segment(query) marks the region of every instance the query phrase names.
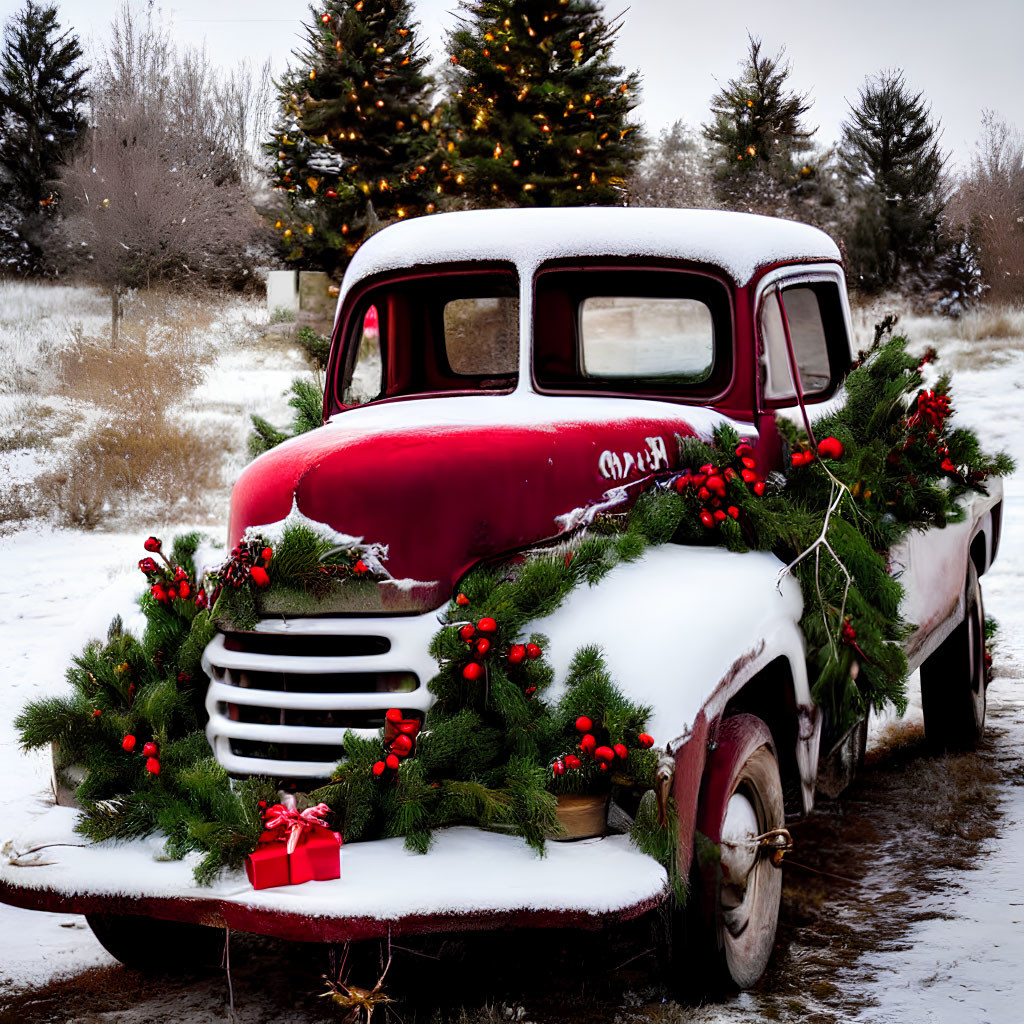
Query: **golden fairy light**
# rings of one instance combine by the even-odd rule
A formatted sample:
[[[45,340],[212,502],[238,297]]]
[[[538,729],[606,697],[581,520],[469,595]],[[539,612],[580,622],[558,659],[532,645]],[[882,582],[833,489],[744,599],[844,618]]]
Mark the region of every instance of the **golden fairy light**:
[[[522,186],[524,191],[529,191],[534,189],[534,185],[531,183],[526,183]]]
[[[314,232],[314,228],[312,224],[307,223],[304,228],[305,232],[308,236],[312,236]]]
[[[494,159],[500,159],[502,152],[502,148],[500,143],[496,144],[493,154]]]
[[[403,218],[407,215],[405,209],[400,207],[396,210],[398,218]]]

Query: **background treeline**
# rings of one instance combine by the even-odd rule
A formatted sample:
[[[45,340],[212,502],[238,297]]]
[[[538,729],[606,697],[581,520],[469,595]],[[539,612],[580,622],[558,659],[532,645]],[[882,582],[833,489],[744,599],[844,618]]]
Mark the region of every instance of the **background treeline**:
[[[61,25],[57,8],[29,0],[6,27],[0,62],[0,273],[76,275],[109,288],[116,325],[119,291],[158,280],[243,287],[257,267],[276,262],[340,274],[363,238],[386,223],[443,210],[500,206],[615,205],[716,207],[795,218],[819,225],[841,241],[852,286],[868,292],[897,288],[953,316],[984,296],[1013,303],[1024,299],[1024,138],[988,111],[969,167],[954,173],[929,101],[895,68],[867,74],[833,145],[817,138],[810,99],[790,88],[790,63],[750,36],[736,73],[713,97],[703,125],[674,124],[652,139],[635,118],[641,76],[614,63],[614,44],[622,19],[608,20],[597,0],[461,0],[438,73],[420,42],[410,0],[331,0],[311,6],[303,41],[278,83],[265,67],[220,71],[204,50],[175,48],[153,8],[141,15],[126,2],[88,68],[74,30]]]

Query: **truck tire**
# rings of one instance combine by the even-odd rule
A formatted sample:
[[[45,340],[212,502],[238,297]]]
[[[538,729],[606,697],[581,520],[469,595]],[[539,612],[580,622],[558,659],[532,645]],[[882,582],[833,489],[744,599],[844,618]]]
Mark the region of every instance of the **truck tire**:
[[[741,714],[724,719],[719,728],[716,745],[707,758],[696,825],[698,831],[691,898],[687,913],[687,961],[707,970],[702,984],[711,983],[716,988],[750,988],[764,973],[772,954],[781,903],[782,873],[765,846],[748,842],[754,837],[785,825],[785,817],[782,785],[771,733],[765,723],[753,715]]]
[[[966,607],[964,619],[921,666],[920,673],[922,702],[926,738],[930,746],[938,750],[965,751],[975,750],[984,732],[986,705],[984,614],[980,582],[976,568],[971,561],[968,568],[966,583]]]
[[[98,941],[112,956],[126,967],[145,972],[173,973],[183,971],[217,967],[221,965],[224,946],[224,929],[129,915],[85,914],[86,920]]]

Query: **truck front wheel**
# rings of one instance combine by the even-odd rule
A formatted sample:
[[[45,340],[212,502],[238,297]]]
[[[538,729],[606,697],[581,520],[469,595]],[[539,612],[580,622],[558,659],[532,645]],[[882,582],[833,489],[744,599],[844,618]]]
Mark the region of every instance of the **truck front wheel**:
[[[210,968],[220,966],[224,947],[224,929],[129,915],[86,914],[86,920],[100,944],[117,960],[127,967],[146,972],[173,973],[184,970]]]
[[[722,721],[716,743],[707,758],[698,814],[694,883],[688,915],[689,963],[704,961],[716,982],[747,989],[761,977],[771,958],[780,908],[782,885],[781,859],[776,865],[770,845],[758,839],[774,829],[783,829],[785,821],[782,785],[771,733],[763,721],[753,715],[739,714]]]
[[[921,690],[926,740],[937,749],[967,751],[975,749],[984,732],[986,705],[984,614],[980,581],[973,561],[968,568],[966,584],[966,607],[964,619],[921,666]]]

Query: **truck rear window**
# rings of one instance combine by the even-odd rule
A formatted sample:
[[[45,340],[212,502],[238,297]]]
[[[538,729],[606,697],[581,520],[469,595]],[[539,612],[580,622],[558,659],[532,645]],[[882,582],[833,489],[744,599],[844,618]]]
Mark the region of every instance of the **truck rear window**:
[[[534,372],[539,390],[624,392],[695,397],[717,393],[731,376],[731,308],[728,290],[717,279],[697,271],[607,266],[576,266],[542,268],[535,281]]]

